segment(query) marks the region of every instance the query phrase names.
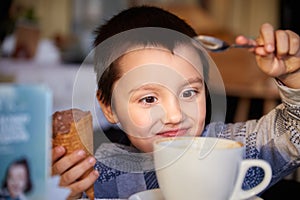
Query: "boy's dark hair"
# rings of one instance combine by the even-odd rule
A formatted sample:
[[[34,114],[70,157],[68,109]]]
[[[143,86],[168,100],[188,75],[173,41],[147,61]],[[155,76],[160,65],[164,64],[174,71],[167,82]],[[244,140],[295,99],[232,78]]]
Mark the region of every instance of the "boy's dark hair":
[[[140,28],[145,27],[158,27],[165,28],[177,31],[186,35],[192,38],[196,36],[197,34],[192,27],[189,26],[186,22],[175,15],[160,8],[151,6],[141,6],[137,7],[132,7],[128,9],[121,12],[112,18],[105,24],[96,29],[95,34],[96,32],[96,37],[94,41],[94,47],[95,47],[105,40],[112,36],[125,31],[132,29]]]
[[[12,166],[20,165],[24,166],[27,174],[27,181],[26,186],[24,192],[25,193],[26,193],[30,191],[31,191],[32,187],[32,183],[30,173],[29,166],[28,162],[26,158],[21,158],[16,160],[15,160],[7,167],[4,180],[2,186],[3,190],[5,187],[6,189],[8,185],[7,184],[8,175],[9,171]]]
[[[195,30],[184,21],[177,16],[167,11],[157,7],[149,6],[140,6],[136,7],[132,7],[121,12],[96,29],[95,32],[96,36],[93,44],[95,48],[103,42],[113,36],[129,30],[148,27],[153,27],[165,29],[176,31],[189,37],[190,39],[198,35]],[[107,106],[111,103],[113,85],[121,76],[114,62],[112,62],[103,72],[98,80],[98,87],[97,98]],[[137,41],[141,42],[141,41],[145,42],[142,37],[149,37],[148,43],[160,44],[172,51],[174,47],[174,43],[161,40],[157,41],[156,36],[149,35],[143,36],[137,35],[130,35],[130,38],[124,38],[124,42],[128,39],[132,43]],[[206,124],[210,123],[211,113],[211,104],[209,92],[206,84],[205,83],[206,95],[206,106],[207,104]],[[206,60],[202,59],[204,67],[204,76],[206,76],[208,72]],[[96,60],[95,68],[99,67]],[[96,51],[95,57],[97,57],[97,49]]]

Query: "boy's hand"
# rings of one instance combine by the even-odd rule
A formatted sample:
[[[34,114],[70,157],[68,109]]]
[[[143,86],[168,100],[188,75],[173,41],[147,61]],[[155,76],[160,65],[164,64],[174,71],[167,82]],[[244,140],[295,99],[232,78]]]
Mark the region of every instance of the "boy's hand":
[[[291,88],[300,88],[300,40],[299,36],[295,33],[289,30],[278,30],[274,31],[274,29],[271,24],[266,23],[261,26],[260,31],[259,37],[254,41],[242,36],[236,37],[236,43],[241,44],[250,44],[258,45],[260,46],[250,50],[255,53],[257,62],[258,65],[263,72],[272,77],[275,77],[279,79],[287,86]]]
[[[78,150],[68,155],[64,155],[66,150],[62,147],[55,147],[52,151],[52,175],[60,175],[60,186],[64,187],[68,187],[71,191],[70,195],[69,195],[68,199],[77,199],[81,197],[83,192],[88,188],[95,182],[99,175],[97,171],[93,170],[87,177],[79,181],[78,182],[78,178],[82,176],[85,172],[94,166],[96,161],[94,157],[86,157],[84,150]]]

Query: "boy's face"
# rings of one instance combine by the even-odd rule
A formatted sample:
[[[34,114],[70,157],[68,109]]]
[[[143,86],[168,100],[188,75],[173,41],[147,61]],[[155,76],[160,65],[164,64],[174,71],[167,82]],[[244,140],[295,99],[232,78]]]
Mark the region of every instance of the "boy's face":
[[[160,137],[183,136],[193,136],[201,134],[204,127],[206,111],[206,105],[204,79],[201,73],[187,61],[181,57],[166,50],[154,49],[143,49],[130,52],[121,57],[118,61],[118,68],[120,69],[122,76],[114,85],[111,105],[101,109],[112,112],[104,112],[110,122],[119,123],[121,127],[126,133],[132,144],[143,152],[152,152],[152,144],[154,140]],[[201,67],[201,61],[197,62]]]

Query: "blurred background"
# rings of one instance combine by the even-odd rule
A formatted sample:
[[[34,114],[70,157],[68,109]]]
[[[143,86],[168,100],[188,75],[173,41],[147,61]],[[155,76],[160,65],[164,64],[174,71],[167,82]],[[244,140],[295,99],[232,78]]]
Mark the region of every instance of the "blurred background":
[[[299,22],[300,16],[300,1],[296,0],[169,0],[0,0],[0,84],[9,82],[46,84],[52,89],[54,96],[54,104],[53,111],[72,107],[72,93],[77,72],[81,64],[91,50],[94,37],[93,30],[122,9],[137,5],[156,5],[172,12],[185,20],[200,34],[212,35],[233,43],[236,36],[241,34],[254,38],[258,35],[259,27],[266,22],[272,24],[275,28],[290,29],[300,34],[300,26]],[[223,78],[227,96],[227,107],[226,122],[234,122],[257,118],[265,114],[280,103],[276,87],[273,81],[260,72],[256,65],[254,56],[246,50],[240,49],[233,49],[220,53],[210,53],[218,67]],[[285,195],[300,189],[298,185],[299,176],[295,173],[286,178],[292,182],[281,182],[263,195],[264,199],[282,199]],[[83,105],[91,100],[85,98],[86,87],[81,87],[79,100]],[[94,80],[86,79],[82,82],[94,85]],[[86,73],[92,72],[92,64],[86,68]]]
[[[187,21],[196,29],[199,34],[220,34],[225,32],[229,32],[234,35],[243,34],[252,37],[256,37],[258,29],[262,23],[267,22],[271,23],[276,28],[287,28],[292,29],[299,33],[299,26],[296,21],[300,15],[296,10],[299,3],[295,0],[248,0],[244,1],[236,0],[187,0],[183,1],[179,0],[113,0],[111,1],[99,0],[1,0],[1,22],[0,38],[1,43],[9,36],[16,33],[19,27],[26,25],[36,29],[39,38],[52,40],[66,54],[63,61],[70,62],[75,62],[80,60],[90,50],[93,37],[92,32],[95,28],[120,10],[134,5],[149,4],[155,4],[174,12]],[[11,51],[7,45],[1,52],[3,56],[10,55]]]

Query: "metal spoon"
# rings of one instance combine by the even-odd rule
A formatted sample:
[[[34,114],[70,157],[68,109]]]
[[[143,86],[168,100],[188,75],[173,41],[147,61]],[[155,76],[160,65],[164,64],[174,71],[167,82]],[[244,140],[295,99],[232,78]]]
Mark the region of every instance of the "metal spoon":
[[[215,37],[204,35],[200,35],[194,38],[194,39],[200,42],[203,46],[205,48],[210,51],[215,52],[219,52],[224,51],[230,48],[250,48],[259,47],[255,45],[243,44],[245,45],[233,44],[229,44],[226,42],[222,40]]]

